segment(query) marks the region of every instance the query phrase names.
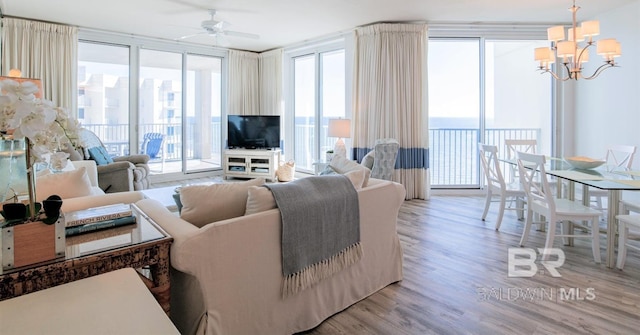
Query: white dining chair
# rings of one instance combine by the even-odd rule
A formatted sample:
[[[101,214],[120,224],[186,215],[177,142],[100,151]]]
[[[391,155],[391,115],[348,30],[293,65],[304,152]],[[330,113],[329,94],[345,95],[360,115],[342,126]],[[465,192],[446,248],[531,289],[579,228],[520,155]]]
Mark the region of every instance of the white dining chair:
[[[505,139],[505,155],[506,159],[511,160],[515,160],[517,157],[517,152],[522,152],[536,154],[537,152],[537,139]],[[516,165],[510,165],[509,170],[509,174],[508,183],[520,183],[518,176],[518,169]]]
[[[533,223],[533,213],[538,214],[546,219],[547,226],[546,233],[545,250],[553,247],[555,237],[574,238],[592,238],[592,251],[595,263],[601,263],[599,240],[599,230],[598,223],[601,212],[571,200],[555,197],[547,179],[545,167],[546,160],[544,155],[540,155],[518,152],[517,157],[518,170],[520,178],[527,196],[527,213],[525,225],[520,243],[522,247],[526,242]],[[580,227],[590,229],[590,235],[580,234],[573,234],[575,231],[569,231],[569,227],[574,227],[569,221],[588,221],[589,227]],[[556,234],[556,223],[560,221],[562,234]],[[543,260],[547,259],[549,254],[543,252]]]
[[[630,170],[632,166],[633,160],[636,150],[636,146],[628,145],[615,145],[608,148],[605,158],[607,169],[623,169]],[[602,203],[602,199],[607,197],[608,191],[593,188],[589,190],[590,201],[596,203],[593,207],[599,210],[605,209]]]
[[[497,146],[479,143],[479,154],[481,163],[486,180],[486,194],[485,207],[482,216],[483,222],[486,218],[491,202],[496,202],[492,199],[496,196],[499,196],[499,208],[498,215],[496,219],[495,229],[499,231],[504,214],[505,209],[518,211],[518,219],[523,217],[526,194],[519,183],[511,184],[506,183],[503,176],[497,154]],[[515,199],[516,207],[506,207],[507,202],[513,202]]]
[[[627,248],[629,248],[640,251],[640,246],[631,244],[629,241],[630,239],[630,228],[634,228],[636,231],[640,230],[640,215],[617,215],[616,218],[618,221],[618,229],[619,233],[618,238],[618,254],[617,258],[616,267],[622,270],[624,266],[626,260],[627,254]]]

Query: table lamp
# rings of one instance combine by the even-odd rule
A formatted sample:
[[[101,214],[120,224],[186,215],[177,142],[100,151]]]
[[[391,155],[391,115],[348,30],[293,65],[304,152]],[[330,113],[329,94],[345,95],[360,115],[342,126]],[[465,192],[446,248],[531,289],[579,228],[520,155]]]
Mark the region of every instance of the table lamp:
[[[338,139],[335,145],[334,150],[334,154],[346,158],[346,149],[345,144],[342,138],[346,138],[350,137],[350,119],[330,119],[328,125],[328,137],[337,137]]]

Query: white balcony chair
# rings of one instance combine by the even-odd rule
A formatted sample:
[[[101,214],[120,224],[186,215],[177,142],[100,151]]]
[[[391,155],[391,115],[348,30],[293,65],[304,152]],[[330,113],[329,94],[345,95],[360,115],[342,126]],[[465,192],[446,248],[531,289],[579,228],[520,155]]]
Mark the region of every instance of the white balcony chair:
[[[607,167],[607,169],[611,169],[620,168],[628,170],[631,168],[636,150],[636,146],[624,145],[616,145],[610,147],[607,151],[605,159]],[[597,189],[590,189],[589,194],[591,202],[596,202],[594,208],[601,210],[605,209],[602,203],[602,199],[607,197],[608,191]]]
[[[518,218],[523,218],[524,206],[526,194],[519,183],[506,184],[500,166],[497,155],[497,147],[493,145],[486,145],[479,142],[479,154],[482,166],[486,179],[486,198],[484,211],[482,215],[483,222],[487,215],[489,208],[494,196],[500,196],[499,203],[500,203],[498,215],[496,219],[495,229],[499,231],[503,217],[505,209],[514,210],[518,210]],[[507,201],[512,202],[514,199],[516,203],[516,207],[511,208],[506,208]]]
[[[553,248],[555,237],[576,238],[592,238],[592,251],[595,263],[601,263],[599,240],[599,233],[598,220],[601,212],[567,199],[559,199],[554,196],[546,176],[545,166],[545,156],[518,152],[517,156],[518,170],[520,178],[527,196],[527,214],[525,225],[520,243],[521,247],[526,243],[532,224],[534,212],[545,218],[547,223],[545,249]],[[589,221],[590,235],[581,234],[577,235],[570,231],[570,220],[577,221]],[[556,223],[561,221],[562,234],[556,234]],[[548,253],[543,253],[543,260],[548,259]]]

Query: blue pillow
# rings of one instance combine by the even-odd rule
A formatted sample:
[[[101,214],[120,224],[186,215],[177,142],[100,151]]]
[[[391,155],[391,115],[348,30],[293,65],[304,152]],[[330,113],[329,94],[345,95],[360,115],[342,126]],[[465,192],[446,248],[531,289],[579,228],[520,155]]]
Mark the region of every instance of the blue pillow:
[[[104,147],[94,147],[88,149],[89,154],[90,158],[96,162],[96,165],[106,165],[114,162]]]

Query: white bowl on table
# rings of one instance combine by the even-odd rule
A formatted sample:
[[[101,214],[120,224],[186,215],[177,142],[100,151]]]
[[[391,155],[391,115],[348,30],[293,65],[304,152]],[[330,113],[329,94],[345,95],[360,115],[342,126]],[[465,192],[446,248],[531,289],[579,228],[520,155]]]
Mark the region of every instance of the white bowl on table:
[[[582,156],[574,156],[572,157],[565,157],[564,160],[574,168],[579,169],[593,169],[598,167],[604,164],[606,162],[603,160],[593,159],[588,157]]]

